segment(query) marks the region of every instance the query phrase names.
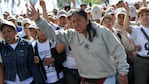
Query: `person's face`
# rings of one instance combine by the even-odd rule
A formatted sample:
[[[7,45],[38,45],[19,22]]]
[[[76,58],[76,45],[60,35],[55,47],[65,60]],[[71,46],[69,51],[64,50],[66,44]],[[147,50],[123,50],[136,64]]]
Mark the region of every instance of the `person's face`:
[[[102,25],[103,25],[109,29],[111,30],[113,26],[112,20],[109,18],[104,18],[103,23],[102,21]]]
[[[142,25],[148,25],[149,23],[149,12],[145,12],[139,15],[139,20]]]
[[[37,31],[37,35],[40,42],[45,42],[47,40],[47,36],[39,29]]]
[[[3,15],[5,20],[7,20],[8,15]]]
[[[12,44],[16,42],[15,35],[16,37],[17,31],[16,30],[11,28],[8,26],[4,26],[4,27],[1,32],[3,38],[7,43]]]
[[[125,15],[123,14],[119,14],[118,17],[118,23],[123,26],[124,19]]]
[[[30,24],[28,23],[27,22],[24,26],[24,31],[28,37],[29,34],[29,29],[28,28]]]
[[[74,27],[79,33],[84,33],[84,35],[87,31],[87,26],[89,22],[89,21],[82,16],[78,14],[76,14],[72,16],[73,18],[72,17],[73,21]]]
[[[116,19],[115,14],[110,14],[112,17],[112,21],[114,25]]]
[[[81,9],[85,10],[87,7],[86,5],[83,5],[82,4]]]
[[[66,17],[63,16],[58,19],[59,25],[59,26],[64,27],[66,25],[67,21]]]
[[[31,37],[34,37],[32,38],[36,39],[37,33],[36,29],[34,28],[29,28],[29,30]]]
[[[67,24],[69,27],[70,28],[74,28],[72,16],[69,16],[67,19]]]

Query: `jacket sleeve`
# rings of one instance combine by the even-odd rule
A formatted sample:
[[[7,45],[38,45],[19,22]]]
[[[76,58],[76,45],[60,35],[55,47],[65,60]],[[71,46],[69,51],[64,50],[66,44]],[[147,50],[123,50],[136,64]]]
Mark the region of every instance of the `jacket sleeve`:
[[[66,54],[65,49],[63,52],[59,53],[57,51],[55,47],[53,48],[51,48],[52,57],[54,57],[55,61],[55,63],[62,64],[66,59]]]
[[[41,18],[37,21],[36,22],[37,26],[44,32],[47,37],[53,40],[56,40],[56,36],[55,32],[50,24],[48,24],[48,23],[45,19]]]
[[[74,30],[69,29],[65,31],[66,30],[62,30],[54,31],[51,25],[50,24],[49,25],[47,21],[42,18],[41,18],[37,21],[36,22],[37,26],[43,31],[48,38],[55,41],[59,43],[61,43],[65,45],[68,45],[70,42],[71,44],[71,42],[73,38]]]
[[[121,37],[121,41],[123,45],[126,50],[127,51],[132,52],[130,51],[135,51],[135,47],[134,49],[135,45],[135,44],[129,42],[128,38],[127,38],[122,34],[121,33],[122,39]]]
[[[101,31],[103,40],[104,40],[106,47],[107,45],[108,52],[109,52],[111,56],[113,56],[114,59],[116,64],[116,68],[117,68],[119,73],[122,74],[127,74],[128,72],[129,65],[127,63],[127,56],[124,48],[121,44],[119,40],[117,38],[111,31],[106,29],[107,28],[102,28]]]

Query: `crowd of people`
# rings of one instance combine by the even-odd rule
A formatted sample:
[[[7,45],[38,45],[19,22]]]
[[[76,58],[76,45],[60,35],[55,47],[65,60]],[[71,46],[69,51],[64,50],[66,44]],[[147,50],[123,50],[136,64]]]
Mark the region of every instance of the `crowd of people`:
[[[119,0],[116,4],[102,8],[100,5],[95,5],[89,9],[86,4],[82,3],[78,9],[72,9],[70,5],[66,5],[63,9],[59,10],[54,9],[52,13],[47,13],[47,9],[48,5],[46,5],[44,0],[40,0],[40,5],[42,9],[42,15],[38,9],[33,6],[29,7],[26,5],[27,10],[27,14],[14,16],[9,14],[9,12],[5,12],[0,20],[0,84],[149,84],[149,67],[148,69],[149,62],[149,9],[146,0],[143,0],[140,5],[124,3],[124,0]]]

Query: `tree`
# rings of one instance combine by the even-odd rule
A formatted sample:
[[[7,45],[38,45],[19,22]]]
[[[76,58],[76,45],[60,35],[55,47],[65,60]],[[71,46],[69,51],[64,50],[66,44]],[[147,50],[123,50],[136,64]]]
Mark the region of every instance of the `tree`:
[[[95,4],[100,4],[105,3],[109,3],[109,0],[82,0],[82,2],[87,4],[91,4],[91,6]]]

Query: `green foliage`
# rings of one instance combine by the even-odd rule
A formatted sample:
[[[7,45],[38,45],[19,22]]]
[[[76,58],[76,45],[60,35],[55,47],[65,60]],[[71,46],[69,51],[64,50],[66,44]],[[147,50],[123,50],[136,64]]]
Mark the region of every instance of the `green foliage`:
[[[82,0],[83,3],[88,3],[86,4],[90,3],[95,4],[99,4],[100,0]]]

